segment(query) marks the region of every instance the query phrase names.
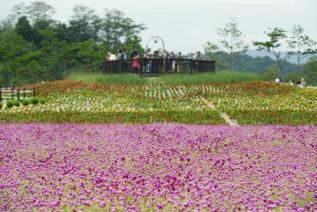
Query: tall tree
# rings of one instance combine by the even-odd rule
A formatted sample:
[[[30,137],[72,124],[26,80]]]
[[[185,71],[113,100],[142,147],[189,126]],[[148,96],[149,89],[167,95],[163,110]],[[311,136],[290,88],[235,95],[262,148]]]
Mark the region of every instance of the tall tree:
[[[280,43],[283,38],[284,40],[287,36],[286,33],[287,31],[281,28],[275,28],[273,29],[268,29],[271,31],[265,32],[264,31],[265,35],[270,39],[267,41],[262,42],[258,41],[254,41],[253,43],[258,49],[259,50],[265,50],[268,52],[272,52],[274,55],[276,59],[278,65],[282,75],[283,71],[283,65],[281,59],[281,52],[277,50],[282,44]]]
[[[16,19],[22,16],[26,16],[33,24],[41,20],[51,20],[53,15],[56,13],[55,8],[50,5],[44,2],[40,1],[34,1],[27,5],[23,2],[14,6],[12,9],[13,13],[13,15]]]
[[[118,10],[106,10],[105,15],[103,20],[103,24],[101,34],[103,42],[113,50],[117,50],[122,47],[122,44],[127,42],[127,41],[133,37],[134,38],[138,38],[139,41],[140,39],[140,34],[145,28],[146,27],[142,24],[136,24],[133,20],[133,19],[127,17],[126,18],[124,13]]]
[[[80,5],[76,5],[73,9],[73,14],[70,21],[70,25],[68,29],[68,36],[72,42],[80,42],[92,39],[99,42],[99,38],[98,34],[101,28],[101,24],[102,20],[100,18],[95,12],[94,10],[88,7]]]
[[[238,23],[236,19],[232,19],[229,23],[225,24],[224,28],[217,28],[216,32],[221,38],[220,43],[221,49],[222,49],[227,53],[229,54],[229,70],[232,70],[233,65],[235,57],[238,54],[244,53],[247,51],[248,47],[245,42],[244,39],[245,36],[243,34],[238,28]],[[210,43],[212,45],[216,45],[211,43]]]
[[[30,41],[34,41],[34,37],[35,33],[26,16],[21,16],[23,17],[19,17],[18,21],[15,27],[15,30],[17,34],[22,36],[25,40]]]
[[[205,54],[208,58],[215,61],[217,68],[224,69],[228,69],[228,65],[227,67],[226,63],[223,63],[220,57],[221,57],[219,46],[211,42],[206,42],[208,43],[204,46]]]
[[[291,50],[287,53],[290,55],[297,55],[297,59],[298,71],[301,71],[301,60],[303,55],[307,55],[316,53],[316,51],[315,47],[317,43],[308,36],[304,34],[304,29],[299,25],[294,25],[291,31],[290,39],[288,41],[287,39],[288,46]]]
[[[308,62],[307,63],[303,65],[303,71],[307,78],[308,83],[312,84],[317,85],[317,56],[310,58]]]

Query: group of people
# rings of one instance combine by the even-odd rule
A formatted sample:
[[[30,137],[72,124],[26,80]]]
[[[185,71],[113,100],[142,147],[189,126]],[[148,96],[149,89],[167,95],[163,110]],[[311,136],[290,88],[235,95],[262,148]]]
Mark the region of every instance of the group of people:
[[[294,86],[300,87],[302,88],[306,88],[307,84],[304,78],[301,78],[301,80],[296,82],[294,80],[290,80],[289,83],[289,85]],[[275,81],[277,83],[282,83],[282,79],[280,78],[276,78]]]
[[[182,59],[186,59],[182,54],[182,52],[174,53],[174,51],[167,52],[163,53],[161,50],[157,50],[153,52],[150,51],[152,50],[147,50],[142,56],[144,64],[143,65],[143,72],[149,72],[158,73],[160,69],[160,61],[157,59],[165,59],[164,64],[165,62],[165,70],[175,72],[181,72],[182,67],[183,63]],[[117,55],[115,52],[108,53],[107,57],[106,57],[108,61],[123,61],[127,60],[127,54],[125,49],[121,50],[120,49]],[[140,64],[139,63],[139,58],[141,57],[138,51],[134,50],[135,51],[132,51],[130,55],[131,63],[132,68],[134,72],[139,72],[141,68]],[[196,64],[198,60],[202,60],[201,52],[199,51],[198,50],[192,59],[196,60]],[[198,64],[194,65],[198,66]]]

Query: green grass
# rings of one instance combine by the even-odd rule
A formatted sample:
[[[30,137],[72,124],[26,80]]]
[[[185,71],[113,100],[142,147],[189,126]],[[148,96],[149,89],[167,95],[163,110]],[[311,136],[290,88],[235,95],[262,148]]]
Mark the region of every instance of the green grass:
[[[201,111],[188,110],[184,111],[171,111],[161,110],[163,111],[133,112],[101,112],[97,113],[89,112],[45,112],[23,113],[0,113],[0,123],[69,123],[114,123],[137,124],[162,123],[173,123],[196,124],[205,124],[224,125],[225,123],[220,114],[214,111],[201,110]]]
[[[111,84],[144,84],[148,82],[148,78],[140,77],[139,75],[125,74],[111,74],[93,73],[73,72],[66,78],[68,79],[76,81],[81,81],[89,83]]]
[[[144,84],[152,82],[153,83],[176,84],[191,84],[214,83],[230,83],[248,81],[257,80],[261,80],[261,76],[257,74],[253,73],[244,72],[228,71],[219,71],[215,73],[186,74],[166,74],[155,77],[142,77],[138,75],[126,74],[112,74],[92,73],[74,72],[70,74],[67,78],[71,80],[77,81],[81,81],[89,83],[112,84]]]
[[[178,74],[162,75],[164,76],[158,78],[158,81],[163,83],[170,84],[193,84],[214,83],[227,83],[242,82],[247,81],[260,80],[261,79],[260,75],[253,73],[246,72],[226,71],[218,71],[214,73],[210,73],[192,74],[194,75],[188,74]]]

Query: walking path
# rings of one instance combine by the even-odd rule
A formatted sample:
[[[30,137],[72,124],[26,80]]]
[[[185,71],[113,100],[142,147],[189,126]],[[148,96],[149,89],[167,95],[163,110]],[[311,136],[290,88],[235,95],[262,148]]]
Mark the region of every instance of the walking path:
[[[229,126],[235,126],[237,127],[241,125],[239,125],[237,120],[231,119],[229,118],[231,117],[227,116],[229,115],[223,112],[217,111],[216,107],[214,106],[212,102],[210,102],[205,99],[202,100],[207,104],[207,107],[215,111],[219,112],[221,116]]]

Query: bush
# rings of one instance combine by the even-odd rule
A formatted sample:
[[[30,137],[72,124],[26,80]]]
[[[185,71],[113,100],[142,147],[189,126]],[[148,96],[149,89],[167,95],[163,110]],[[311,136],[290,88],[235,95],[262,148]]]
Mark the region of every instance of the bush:
[[[40,102],[40,104],[45,104],[45,100],[42,99],[38,102]]]
[[[12,108],[14,106],[14,102],[12,101],[8,101],[7,104],[7,108]]]
[[[33,98],[32,100],[31,98],[31,102],[33,105],[37,105],[39,102],[39,100],[37,98]]]
[[[262,76],[265,81],[266,80],[272,80],[272,81],[277,78],[280,74],[279,70],[276,67],[272,66],[268,68],[262,73]]]
[[[15,101],[13,102],[14,106],[19,107],[20,106],[20,102],[19,101]]]
[[[30,104],[31,103],[27,100],[23,100],[22,103],[25,107],[26,106]]]

